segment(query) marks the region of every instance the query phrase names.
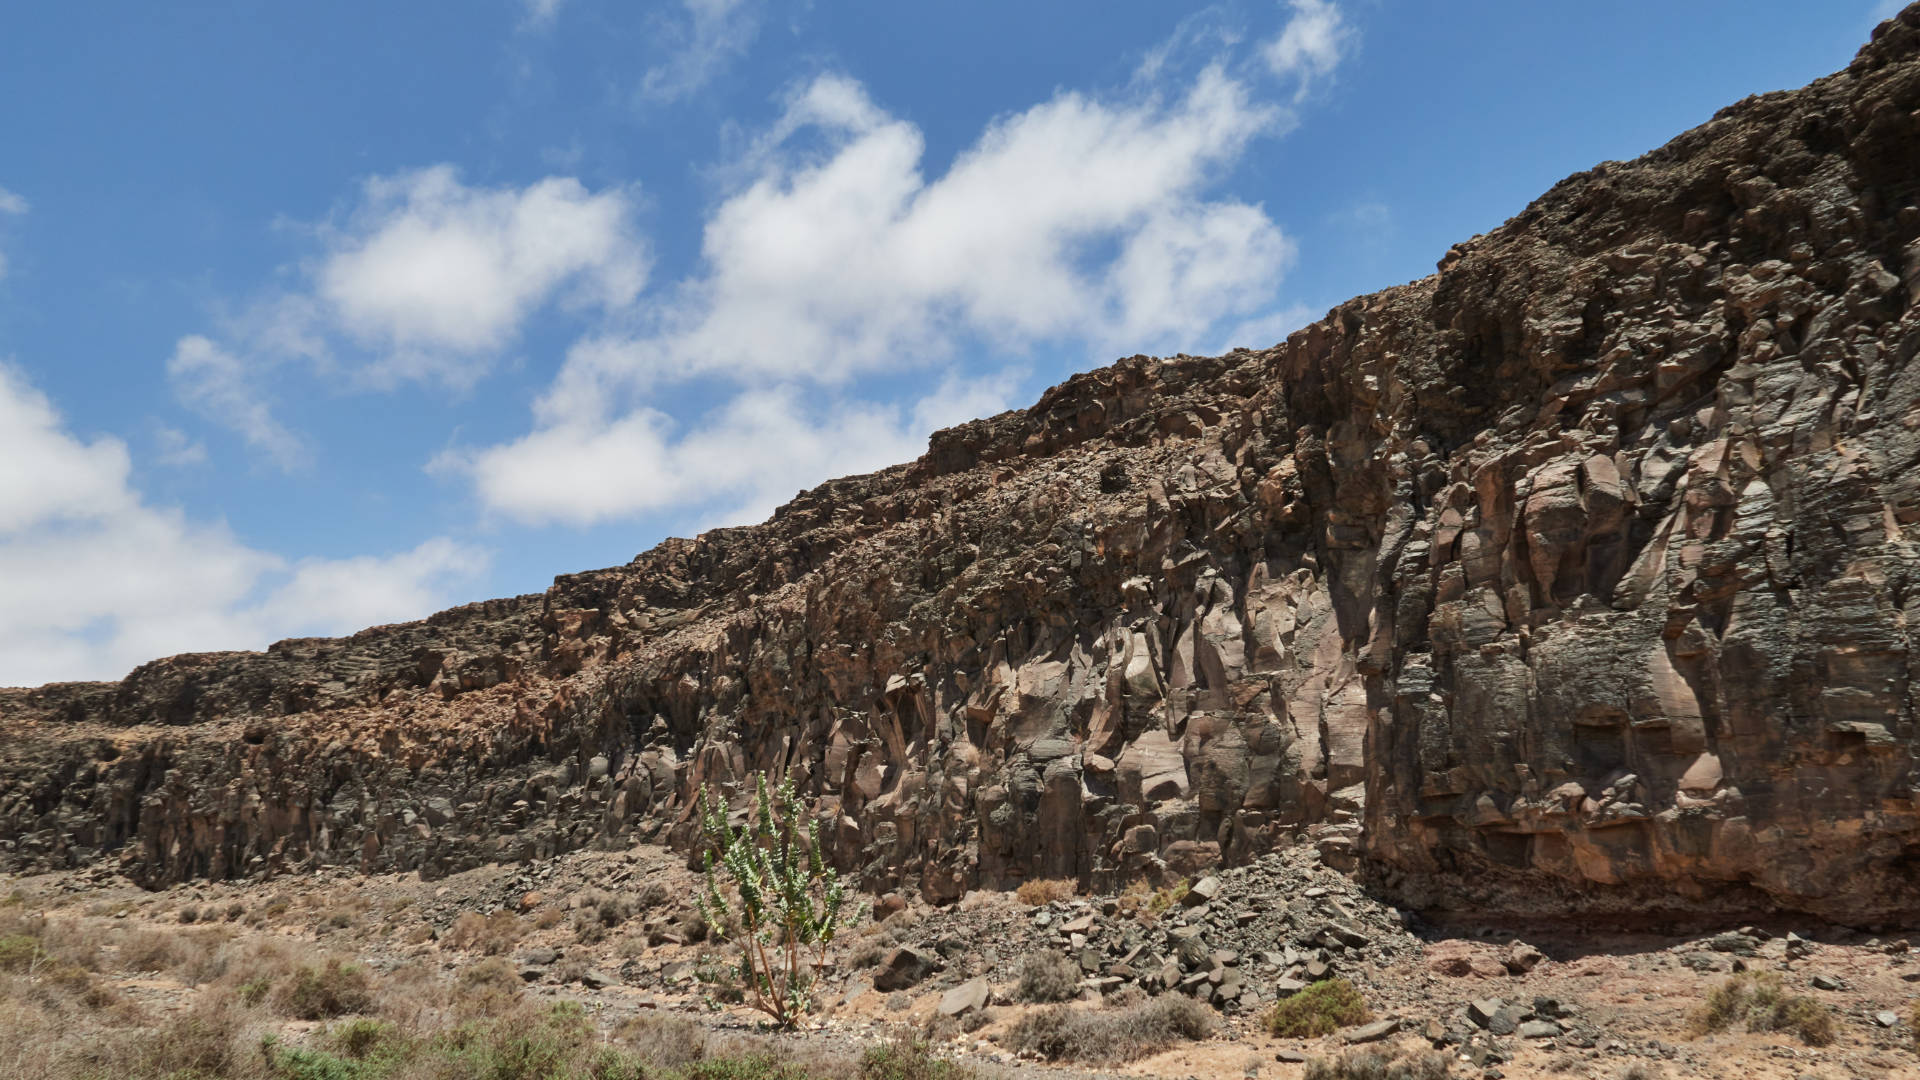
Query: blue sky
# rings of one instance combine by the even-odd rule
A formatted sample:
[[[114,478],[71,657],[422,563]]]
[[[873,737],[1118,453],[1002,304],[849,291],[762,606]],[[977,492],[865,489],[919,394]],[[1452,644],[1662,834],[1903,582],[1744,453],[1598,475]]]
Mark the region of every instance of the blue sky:
[[[916,457],[931,429],[1029,402],[1048,384],[1121,355],[1263,347],[1347,297],[1426,275],[1451,243],[1497,225],[1567,173],[1648,150],[1747,93],[1795,87],[1843,66],[1892,3],[1622,2],[1604,5],[1293,0],[1183,8],[1163,3],[788,4],[741,0],[422,0],[406,3],[13,5],[0,19],[0,467],[0,685],[119,676],[145,659],[418,617],[455,602],[543,589],[554,574],[620,563],[666,536],[759,519],[806,485]]]

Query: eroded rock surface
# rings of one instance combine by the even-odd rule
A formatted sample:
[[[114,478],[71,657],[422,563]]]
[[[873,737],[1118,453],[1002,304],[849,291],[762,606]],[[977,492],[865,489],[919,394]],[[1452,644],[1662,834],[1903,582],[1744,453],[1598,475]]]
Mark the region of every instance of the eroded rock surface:
[[[0,835],[9,867],[97,863],[153,882],[328,863],[441,872],[653,833],[688,841],[687,804],[701,783],[738,793],[758,770],[792,775],[815,801],[832,854],[876,891],[909,887],[936,901],[1033,877],[1156,881],[1307,840],[1414,905],[1517,912],[1800,909],[1857,921],[1913,917],[1920,888],[1920,808],[1914,784],[1920,494],[1920,6],[1883,25],[1848,70],[1798,91],[1751,97],[1647,156],[1569,177],[1503,227],[1448,251],[1436,276],[1346,303],[1273,349],[1214,358],[1132,359],[1068,380],[1031,408],[938,433],[920,461],[807,491],[763,524],[666,542],[622,567],[561,578],[544,595],[490,602],[344,639],[154,662],[121,683],[0,692]]]

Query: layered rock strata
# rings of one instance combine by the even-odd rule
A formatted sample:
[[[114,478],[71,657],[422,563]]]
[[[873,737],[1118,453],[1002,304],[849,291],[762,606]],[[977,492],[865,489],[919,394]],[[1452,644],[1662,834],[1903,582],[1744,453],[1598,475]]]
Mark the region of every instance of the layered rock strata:
[[[1055,386],[1034,407],[938,433],[919,461],[807,491],[764,524],[668,541],[621,567],[560,578],[544,595],[483,603],[344,639],[156,661],[119,683],[0,692],[0,861],[13,869],[91,863],[154,883],[337,863],[439,872],[651,833],[686,840],[689,795],[703,783],[738,792],[760,770],[794,777],[814,801],[833,857],[875,888],[912,888],[937,901],[1038,876],[1113,884],[1178,875],[1308,840],[1414,905],[1519,913],[1803,910],[1859,922],[1920,916],[1920,794],[1915,787],[1920,535],[1920,5],[1882,25],[1849,68],[1798,91],[1749,98],[1645,157],[1571,176],[1499,229],[1452,248],[1432,277],[1345,303],[1275,348],[1211,358],[1129,359]]]

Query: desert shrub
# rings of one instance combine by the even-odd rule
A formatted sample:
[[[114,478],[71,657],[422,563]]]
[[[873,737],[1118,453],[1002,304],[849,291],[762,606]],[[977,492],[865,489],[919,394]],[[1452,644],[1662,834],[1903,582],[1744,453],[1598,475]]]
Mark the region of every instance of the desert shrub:
[[[177,936],[168,932],[144,930],[131,933],[122,938],[118,948],[119,965],[123,970],[134,973],[166,971],[182,963],[188,956]]]
[[[859,1080],[965,1080],[971,1075],[969,1070],[954,1062],[934,1056],[927,1042],[909,1039],[897,1039],[867,1049],[861,1057],[858,1068]]]
[[[505,1016],[518,1007],[523,998],[523,983],[514,967],[503,959],[495,957],[486,959],[462,969],[455,980],[455,1009],[464,1016],[483,1017]]]
[[[1034,879],[1023,882],[1015,891],[1016,898],[1022,903],[1033,907],[1042,906],[1056,901],[1069,899],[1077,895],[1078,887],[1075,881],[1068,879]]]
[[[1263,1024],[1271,1034],[1278,1037],[1311,1038],[1327,1035],[1340,1028],[1369,1022],[1371,1016],[1365,1001],[1357,989],[1345,979],[1336,978],[1315,983],[1303,990],[1276,1003],[1263,1018]]]
[[[565,920],[565,914],[559,908],[547,907],[538,911],[534,918],[534,929],[539,930],[550,929]]]
[[[178,909],[177,914],[178,921],[183,924],[192,924],[198,921],[201,915],[200,909],[197,905],[187,904]]]
[[[226,995],[215,995],[153,1027],[119,1035],[111,1044],[100,1047],[100,1055],[113,1063],[119,1075],[138,1077],[190,1078],[244,1076],[257,1061],[246,1012]]]
[[[1156,1053],[1182,1041],[1204,1039],[1211,1034],[1215,1021],[1212,1010],[1193,999],[1170,994],[1133,1006],[1093,1010],[1064,1005],[1047,1006],[1019,1018],[1004,1039],[1015,1052],[1032,1052],[1048,1060],[1068,1060],[1093,1063],[1118,1064]]]
[[[1308,1062],[1305,1072],[1305,1080],[1443,1080],[1450,1075],[1450,1063],[1446,1054],[1426,1049],[1416,1049],[1399,1058],[1384,1049],[1366,1048],[1352,1051],[1330,1058],[1316,1058]]]
[[[1782,1032],[1793,1034],[1807,1046],[1826,1046],[1835,1038],[1835,1023],[1831,1009],[1810,997],[1789,993],[1778,972],[1746,972],[1730,977],[1710,992],[1706,1001],[1693,1015],[1693,1027],[1697,1033],[1721,1032],[1739,1025],[1753,1033]]]
[[[1145,917],[1157,917],[1180,903],[1190,890],[1190,883],[1185,879],[1157,888],[1140,879],[1135,879],[1117,898],[1118,911],[1122,916]]]
[[[246,906],[242,901],[234,900],[228,904],[225,910],[225,917],[228,922],[238,921],[246,915]]]
[[[640,1013],[624,1021],[613,1034],[618,1041],[632,1048],[633,1053],[651,1067],[664,1069],[681,1068],[704,1058],[707,1054],[708,1038],[707,1029],[699,1022],[685,1017],[649,1011]]]
[[[1076,996],[1081,986],[1082,972],[1078,964],[1064,956],[1050,951],[1031,954],[1021,967],[1015,994],[1022,1001],[1041,1003],[1064,1002]]]
[[[452,947],[464,951],[476,951],[488,956],[500,955],[509,951],[526,934],[521,918],[508,911],[503,910],[486,917],[475,912],[466,912],[455,919],[444,936],[445,942]]]
[[[27,969],[44,956],[38,938],[22,934],[8,934],[0,937],[0,971],[17,971]]]
[[[295,1019],[320,1020],[367,1012],[373,1007],[372,981],[365,967],[337,958],[329,958],[319,964],[304,964],[298,967],[286,981],[276,986],[269,996],[270,1003],[279,1011]]]

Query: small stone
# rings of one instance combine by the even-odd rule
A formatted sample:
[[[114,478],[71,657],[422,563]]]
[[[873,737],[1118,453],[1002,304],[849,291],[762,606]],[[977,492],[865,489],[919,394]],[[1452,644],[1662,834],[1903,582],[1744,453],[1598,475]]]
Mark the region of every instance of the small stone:
[[[992,992],[985,978],[976,978],[946,992],[937,1006],[938,1015],[949,1017],[956,1017],[987,1008]]]
[[[1378,1041],[1398,1031],[1401,1023],[1398,1019],[1385,1019],[1357,1027],[1347,1032],[1343,1039],[1350,1044],[1357,1044]]]
[[[874,978],[874,988],[883,992],[892,992],[907,989],[917,984],[943,965],[937,956],[911,946],[892,949],[882,961],[880,971]]]
[[[1519,1024],[1515,1032],[1522,1038],[1531,1039],[1550,1038],[1560,1035],[1562,1030],[1556,1022],[1549,1020],[1531,1020]]]
[[[1467,1007],[1469,1017],[1474,1024],[1482,1028],[1487,1028],[1495,1015],[1506,1007],[1504,1000],[1497,998],[1487,998],[1472,1000]]]
[[[1487,1030],[1498,1037],[1514,1034],[1527,1014],[1526,1010],[1516,1005],[1507,1005],[1492,1015],[1487,1022]]]
[[[592,990],[599,990],[616,984],[620,981],[616,977],[596,969],[589,969],[581,975],[580,980],[583,985]]]
[[[1296,1064],[1305,1063],[1308,1059],[1307,1055],[1299,1051],[1283,1049],[1276,1052],[1275,1057],[1276,1062]]]
[[[1291,996],[1307,988],[1308,983],[1301,980],[1283,977],[1273,982],[1273,988],[1277,998],[1283,998]]]
[[[1540,950],[1522,941],[1516,941],[1509,947],[1503,961],[1508,971],[1516,975],[1526,974],[1547,958]]]
[[[1845,985],[1837,978],[1826,974],[1816,974],[1810,980],[1810,985],[1816,989],[1826,991],[1840,991]]]
[[[1217,877],[1207,876],[1193,883],[1183,898],[1183,903],[1190,908],[1209,903],[1220,893],[1221,883]]]
[[[1895,1027],[1899,1021],[1898,1015],[1891,1011],[1882,1010],[1876,1013],[1874,1017],[1876,1023],[1885,1028]]]

